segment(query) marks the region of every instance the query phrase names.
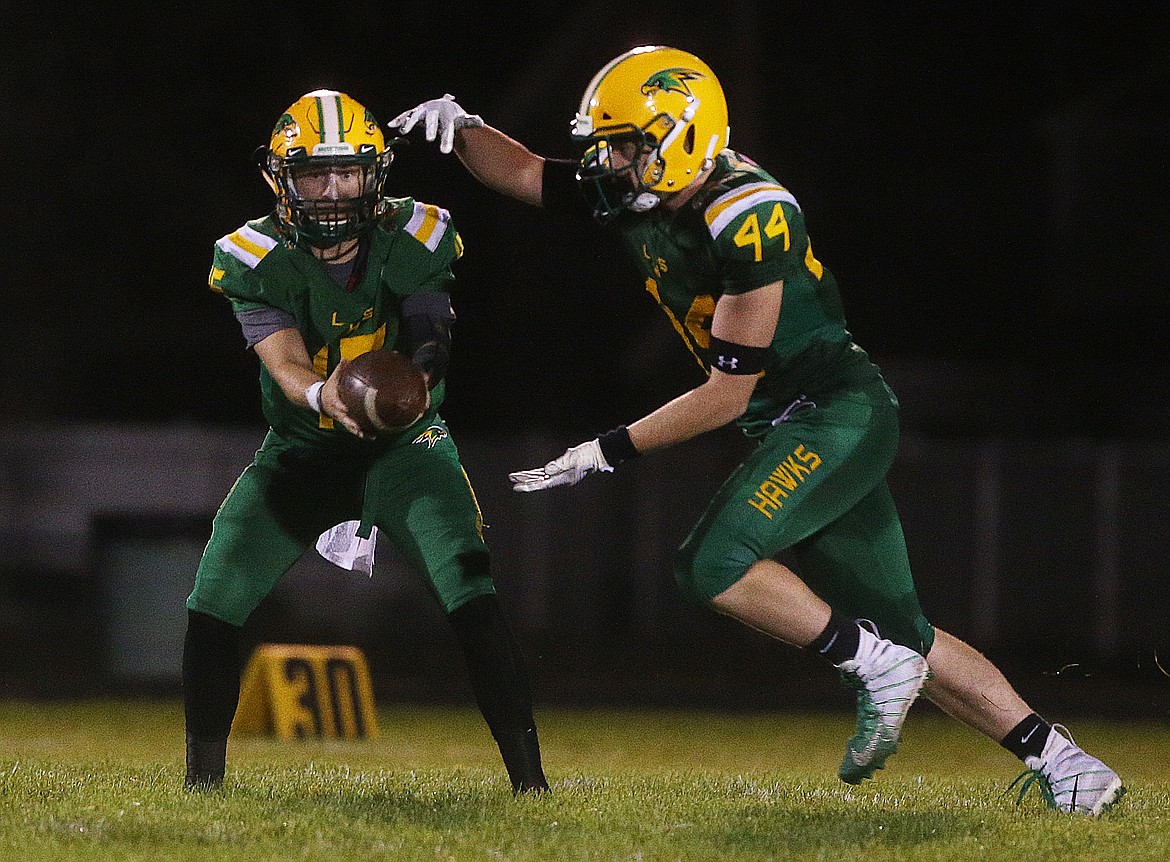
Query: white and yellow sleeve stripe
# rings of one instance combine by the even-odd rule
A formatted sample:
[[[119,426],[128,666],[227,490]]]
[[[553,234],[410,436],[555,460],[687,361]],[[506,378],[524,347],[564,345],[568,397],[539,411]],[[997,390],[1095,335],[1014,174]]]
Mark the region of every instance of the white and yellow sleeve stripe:
[[[405,226],[405,230],[413,236],[429,250],[434,252],[446,233],[450,219],[449,211],[434,205],[414,202],[412,216]]]
[[[792,194],[786,189],[778,184],[766,182],[756,182],[737,187],[715,199],[706,209],[705,216],[709,231],[713,239],[737,217],[745,211],[763,202],[770,201],[787,202],[799,210],[799,205]]]
[[[269,237],[246,225],[236,231],[221,238],[217,241],[216,246],[222,251],[231,255],[253,270],[265,256],[278,244],[278,240]]]

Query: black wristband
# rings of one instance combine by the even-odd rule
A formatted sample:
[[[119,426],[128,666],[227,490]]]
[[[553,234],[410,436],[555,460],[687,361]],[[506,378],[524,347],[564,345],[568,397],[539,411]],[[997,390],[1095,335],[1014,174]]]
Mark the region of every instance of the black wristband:
[[[605,459],[612,468],[641,454],[633,444],[627,427],[623,425],[598,436],[598,442]]]

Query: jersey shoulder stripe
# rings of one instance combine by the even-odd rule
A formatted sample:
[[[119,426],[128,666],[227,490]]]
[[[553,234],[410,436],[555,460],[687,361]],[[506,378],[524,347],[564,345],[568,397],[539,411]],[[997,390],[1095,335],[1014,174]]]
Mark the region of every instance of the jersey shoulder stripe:
[[[448,211],[440,207],[415,201],[413,205],[413,214],[405,226],[405,230],[432,252],[437,249],[447,230],[450,222],[450,215]]]
[[[237,259],[249,268],[254,269],[267,254],[279,244],[278,240],[262,233],[249,225],[245,225],[234,232],[221,237],[216,243],[217,248]]]
[[[705,209],[704,215],[711,237],[716,238],[738,216],[747,210],[763,202],[772,201],[787,203],[799,210],[799,205],[793,195],[781,185],[773,182],[753,182],[736,187],[714,199]]]

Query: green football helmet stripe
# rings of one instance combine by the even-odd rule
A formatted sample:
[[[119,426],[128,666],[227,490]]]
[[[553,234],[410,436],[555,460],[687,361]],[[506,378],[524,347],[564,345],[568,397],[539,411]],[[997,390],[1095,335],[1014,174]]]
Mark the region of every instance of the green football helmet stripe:
[[[345,142],[345,131],[342,121],[343,115],[341,97],[339,93],[335,93],[329,96],[315,96],[318,118],[318,130],[321,143],[334,143]]]

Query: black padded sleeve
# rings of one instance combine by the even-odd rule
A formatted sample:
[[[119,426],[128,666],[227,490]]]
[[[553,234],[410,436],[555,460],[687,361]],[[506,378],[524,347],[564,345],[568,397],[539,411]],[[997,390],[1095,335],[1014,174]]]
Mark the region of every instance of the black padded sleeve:
[[[587,218],[591,218],[591,212],[576,182],[577,162],[569,160],[545,159],[542,180],[542,205],[551,212],[563,215]]]
[[[451,323],[456,319],[448,293],[436,291],[429,291],[409,295],[402,302],[402,316],[405,341],[401,352],[411,357],[412,361],[428,375],[430,389],[434,387],[445,375],[450,362]]]

